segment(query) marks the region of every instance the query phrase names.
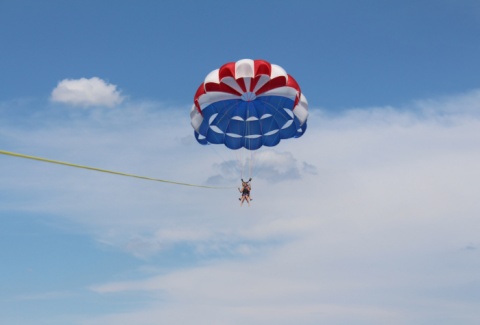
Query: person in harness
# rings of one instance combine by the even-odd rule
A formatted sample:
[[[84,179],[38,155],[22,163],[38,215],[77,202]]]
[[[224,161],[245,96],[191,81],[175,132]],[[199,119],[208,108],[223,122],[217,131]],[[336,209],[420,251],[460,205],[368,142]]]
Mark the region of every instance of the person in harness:
[[[250,206],[251,196],[250,191],[251,193],[251,185],[249,184],[251,180],[251,177],[250,180],[247,182],[243,181],[243,178],[242,181],[242,187],[240,188],[238,188],[241,194],[241,196],[239,199],[241,202],[241,207],[246,199],[249,207]]]

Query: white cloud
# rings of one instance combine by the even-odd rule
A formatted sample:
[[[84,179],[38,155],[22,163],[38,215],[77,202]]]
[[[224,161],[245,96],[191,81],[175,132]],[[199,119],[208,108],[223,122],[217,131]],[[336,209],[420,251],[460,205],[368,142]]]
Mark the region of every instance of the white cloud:
[[[62,216],[85,228],[103,242],[143,258],[175,247],[178,242],[190,247],[202,263],[168,270],[162,269],[155,276],[119,282],[113,274],[110,282],[93,286],[92,291],[106,295],[127,294],[132,291],[148,291],[154,298],[142,309],[82,320],[82,324],[280,324],[438,324],[439,320],[451,324],[479,324],[478,295],[480,279],[478,274],[480,213],[478,186],[480,182],[480,92],[473,92],[452,98],[418,102],[400,110],[391,107],[351,110],[335,117],[312,108],[308,132],[273,159],[273,168],[284,173],[294,165],[301,174],[302,179],[285,179],[273,185],[266,179],[254,179],[252,208],[239,208],[238,192],[189,188],[130,179],[18,160],[1,162],[0,169],[10,171],[1,175],[0,188],[5,192],[22,192],[20,199],[0,201],[4,209],[27,207],[35,212]],[[147,176],[197,183],[228,170],[211,150],[198,145],[184,146],[177,140],[191,133],[187,108],[183,115],[174,110],[133,110],[97,111],[85,120],[65,121],[54,128],[21,129],[6,120],[0,129],[22,152]],[[210,169],[215,162],[218,170]]]
[[[96,77],[88,79],[84,78],[78,79],[65,79],[59,82],[56,88],[52,91],[51,100],[55,102],[59,102],[75,106],[81,106],[85,108],[92,106],[102,106],[113,107],[121,103],[126,98],[121,95],[121,91],[117,91],[117,86],[108,83],[103,80]]]
[[[268,149],[262,148],[258,157],[251,158],[247,157],[243,163],[244,174],[243,179],[248,180],[251,175],[255,180],[259,179],[268,181],[270,183],[277,183],[292,180],[298,180],[302,178],[302,174],[316,175],[316,167],[303,161],[303,167],[299,169],[299,164],[290,152],[269,148]],[[208,178],[207,184],[218,186],[227,184],[236,181],[240,178],[238,175],[242,165],[242,160],[238,158],[235,160],[230,160],[213,164],[213,169],[219,173]],[[234,156],[237,154],[231,153],[227,156]],[[250,161],[254,161],[251,167]]]

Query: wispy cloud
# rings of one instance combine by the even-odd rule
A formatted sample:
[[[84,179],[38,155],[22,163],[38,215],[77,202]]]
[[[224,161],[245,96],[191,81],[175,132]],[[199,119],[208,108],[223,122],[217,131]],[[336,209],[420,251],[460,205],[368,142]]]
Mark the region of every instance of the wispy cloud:
[[[178,244],[185,244],[203,263],[151,274],[146,277],[97,284],[90,289],[102,295],[133,291],[147,291],[156,297],[143,309],[85,320],[84,324],[166,324],[212,323],[285,324],[300,323],[375,324],[416,322],[424,324],[425,319],[451,319],[458,323],[479,322],[478,299],[469,293],[478,281],[475,254],[465,252],[466,243],[477,243],[480,226],[478,196],[480,149],[480,93],[476,91],[451,98],[415,102],[403,108],[384,107],[355,109],[334,116],[312,109],[307,133],[286,150],[276,151],[270,171],[254,179],[252,208],[238,208],[238,192],[184,188],[19,161],[1,160],[1,169],[10,171],[1,175],[0,188],[23,192],[16,202],[0,197],[4,210],[26,206],[37,211],[60,215],[104,242],[144,258],[170,250],[174,252]],[[92,110],[87,114],[66,119],[48,128],[27,128],[4,121],[1,130],[25,152],[122,171],[198,183],[217,175],[234,178],[211,149],[194,145],[184,146],[177,140],[192,135],[187,116],[159,104],[156,108],[124,107],[118,110]],[[284,175],[293,168],[298,178]]]
[[[237,160],[230,160],[213,164],[213,169],[219,173],[207,179],[207,183],[213,185],[220,185],[230,183],[234,181],[239,182],[239,171],[242,170],[244,174],[243,178],[247,180],[252,176],[256,179],[265,180],[270,183],[277,183],[292,180],[298,180],[302,178],[302,174],[316,175],[316,167],[303,161],[303,165],[298,163],[291,153],[287,151],[281,151],[274,149],[266,149],[260,153],[256,160],[249,157],[245,159],[237,158]],[[235,157],[235,153],[227,153],[227,155]]]

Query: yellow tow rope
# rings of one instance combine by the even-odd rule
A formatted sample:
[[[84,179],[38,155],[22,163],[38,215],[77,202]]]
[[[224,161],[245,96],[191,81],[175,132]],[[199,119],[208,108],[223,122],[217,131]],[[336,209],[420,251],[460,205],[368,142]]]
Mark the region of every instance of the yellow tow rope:
[[[214,187],[201,185],[197,185],[177,182],[171,181],[140,176],[128,174],[112,171],[74,164],[57,161],[36,157],[4,151],[0,150],[0,154],[30,159],[35,160],[68,166],[86,169],[102,172],[131,177],[149,180],[162,182],[180,185],[216,189],[231,189],[236,187]]]

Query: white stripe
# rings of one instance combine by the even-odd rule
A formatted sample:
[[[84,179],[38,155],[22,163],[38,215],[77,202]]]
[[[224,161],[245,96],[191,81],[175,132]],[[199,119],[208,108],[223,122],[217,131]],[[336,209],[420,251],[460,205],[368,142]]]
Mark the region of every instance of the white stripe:
[[[251,78],[243,78],[245,85],[246,91],[249,92],[250,92],[250,90]]]
[[[204,81],[204,84],[210,83],[214,83],[218,84],[220,83],[219,76],[219,69],[216,69],[208,74]]]
[[[208,93],[203,95],[199,97],[198,101],[200,106],[202,110],[209,105],[216,102],[224,100],[236,99],[240,99],[242,97],[235,95],[231,94],[222,92],[210,92]]]
[[[193,104],[190,114],[190,117],[193,118],[195,114],[195,112],[196,110],[198,114],[198,112],[197,108],[195,104]]]
[[[271,79],[273,79],[277,77],[284,76],[282,77],[288,78],[288,76],[285,70],[281,67],[277,65],[273,64],[271,64]]]
[[[302,92],[300,99],[299,104],[300,105],[308,111],[308,102],[306,98]]]
[[[235,120],[244,121],[244,119],[239,116],[235,116],[230,119]]]
[[[191,120],[191,124],[193,128],[194,128],[197,133],[199,133],[199,128],[201,125],[204,119],[202,115],[197,111],[196,112],[196,113]]]
[[[289,98],[291,97],[295,97],[297,93],[296,89],[289,87],[285,86],[283,87],[279,87],[257,95],[257,99],[258,97],[273,96],[280,96]]]
[[[294,110],[293,112],[300,122],[300,126],[301,124],[302,126],[307,119],[309,114],[307,110],[303,107],[301,105],[297,105]]]
[[[243,94],[243,90],[242,89],[238,84],[234,78],[230,77],[226,77],[222,79],[221,82],[229,86],[237,91],[241,94]]]
[[[253,91],[255,93],[263,86],[269,81],[271,80],[269,76],[265,75],[261,75],[261,76],[258,81]]]
[[[308,110],[308,103],[306,98],[302,92],[300,100],[298,104],[294,109],[293,113],[297,116],[302,126],[307,119],[309,115]]]
[[[253,139],[261,137],[263,135],[247,135],[249,136],[245,136],[245,138]]]
[[[250,78],[254,77],[254,61],[249,59],[242,59],[244,60],[237,61],[235,65],[235,79],[244,78],[250,77]]]

